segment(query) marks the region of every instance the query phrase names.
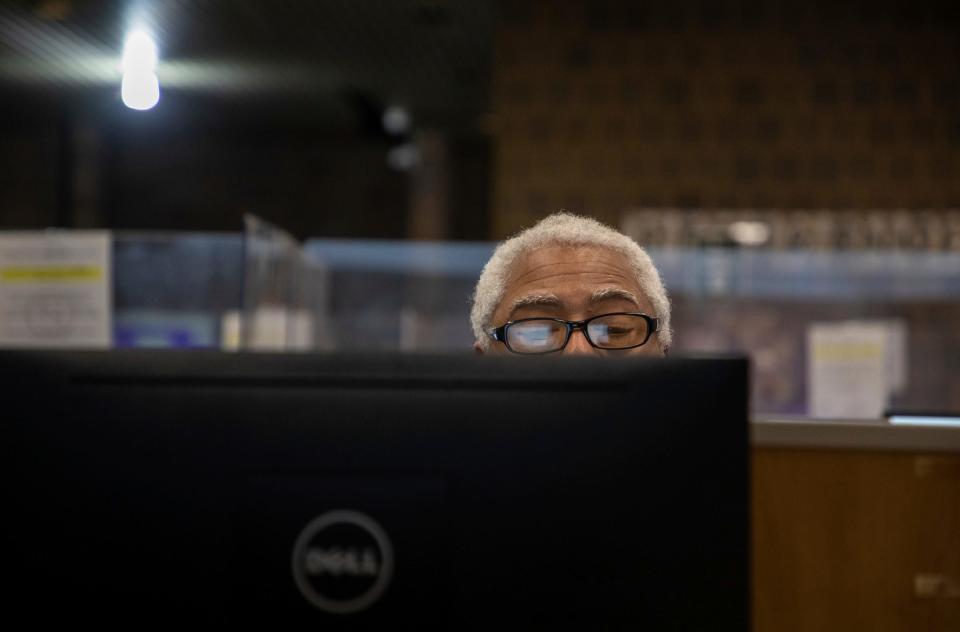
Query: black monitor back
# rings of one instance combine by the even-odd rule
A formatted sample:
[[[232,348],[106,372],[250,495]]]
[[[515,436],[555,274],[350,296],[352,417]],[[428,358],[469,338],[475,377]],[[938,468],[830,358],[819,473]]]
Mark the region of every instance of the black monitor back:
[[[5,386],[2,429],[7,612],[31,615],[33,621],[138,624],[154,621],[263,623],[278,627],[374,628],[400,624],[421,628],[558,627],[743,630],[748,628],[748,549],[747,363],[742,359],[578,360],[371,355],[254,355],[193,352],[1,352],[0,379]],[[312,575],[304,577],[304,547],[333,517],[354,517],[373,524],[358,534],[343,524],[322,536],[367,542],[315,544]]]

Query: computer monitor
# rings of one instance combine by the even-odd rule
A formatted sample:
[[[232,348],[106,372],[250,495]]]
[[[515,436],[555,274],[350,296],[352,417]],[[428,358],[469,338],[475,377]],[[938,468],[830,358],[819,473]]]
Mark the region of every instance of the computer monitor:
[[[140,625],[155,622],[261,624],[272,628],[541,628],[739,630],[748,629],[748,500],[747,361],[740,359],[586,359],[371,355],[281,355],[202,352],[1,352],[4,535],[5,616],[29,615],[34,622]]]

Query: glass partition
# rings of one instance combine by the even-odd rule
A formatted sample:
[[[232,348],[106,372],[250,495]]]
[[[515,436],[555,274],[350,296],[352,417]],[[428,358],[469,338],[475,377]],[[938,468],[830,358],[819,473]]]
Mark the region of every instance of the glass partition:
[[[219,348],[226,333],[224,329],[225,316],[240,309],[243,277],[243,243],[241,234],[217,233],[117,232],[113,240],[113,281],[114,347],[131,347]]]

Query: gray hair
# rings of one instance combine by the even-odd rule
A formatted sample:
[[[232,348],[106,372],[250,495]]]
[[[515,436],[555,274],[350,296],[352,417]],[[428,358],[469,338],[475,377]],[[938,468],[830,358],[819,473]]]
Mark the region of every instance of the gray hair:
[[[532,227],[522,231],[500,244],[484,267],[476,286],[472,299],[471,324],[476,340],[484,350],[490,346],[488,331],[493,314],[503,298],[511,269],[518,259],[532,251],[554,245],[601,247],[621,254],[629,261],[634,278],[652,305],[661,323],[657,336],[664,351],[671,345],[670,305],[664,285],[656,268],[646,251],[630,238],[616,230],[593,219],[560,211],[548,216]]]

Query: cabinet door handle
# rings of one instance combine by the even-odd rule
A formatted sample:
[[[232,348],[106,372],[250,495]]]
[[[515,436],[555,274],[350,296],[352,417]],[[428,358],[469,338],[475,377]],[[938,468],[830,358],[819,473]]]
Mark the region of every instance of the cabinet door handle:
[[[914,592],[916,597],[923,598],[937,598],[960,599],[960,579],[939,573],[917,573],[914,577]]]

